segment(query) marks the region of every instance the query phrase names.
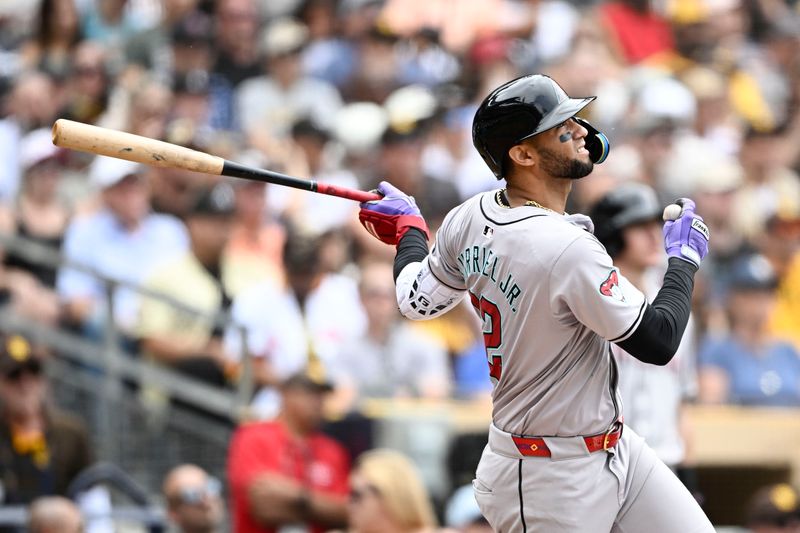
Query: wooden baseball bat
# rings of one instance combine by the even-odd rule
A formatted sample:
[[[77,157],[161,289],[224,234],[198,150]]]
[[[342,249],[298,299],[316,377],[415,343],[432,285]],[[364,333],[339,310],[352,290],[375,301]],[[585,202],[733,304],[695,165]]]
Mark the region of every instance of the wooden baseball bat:
[[[127,160],[154,166],[176,168],[216,175],[222,175],[270,183],[349,199],[361,202],[378,200],[382,197],[377,194],[290,176],[278,172],[246,166],[209,154],[173,144],[133,134],[59,118],[53,125],[52,134],[53,144],[60,147]]]

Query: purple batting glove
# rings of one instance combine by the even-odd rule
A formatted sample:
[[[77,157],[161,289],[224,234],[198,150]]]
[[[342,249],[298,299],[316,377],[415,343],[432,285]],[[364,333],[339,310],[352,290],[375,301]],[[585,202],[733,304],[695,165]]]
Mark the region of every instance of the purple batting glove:
[[[691,263],[698,267],[708,252],[709,231],[701,216],[695,214],[695,204],[691,199],[682,198],[674,202],[682,207],[681,215],[675,220],[666,221],[663,227],[663,232],[666,251],[669,257],[675,257]]]
[[[381,181],[377,189],[377,191],[384,196],[381,200],[360,203],[361,208],[387,215],[407,215],[422,216],[413,197],[404,193],[386,181]]]
[[[368,232],[383,242],[389,244],[396,245],[409,228],[414,227],[421,229],[428,239],[429,232],[426,224],[412,196],[407,195],[387,182],[383,181],[379,185],[377,190],[385,197],[379,200],[360,203],[359,220]]]

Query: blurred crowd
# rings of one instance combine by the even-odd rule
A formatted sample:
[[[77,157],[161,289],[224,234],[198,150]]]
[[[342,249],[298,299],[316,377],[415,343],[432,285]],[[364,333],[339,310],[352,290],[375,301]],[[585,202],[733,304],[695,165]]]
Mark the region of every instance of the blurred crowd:
[[[553,76],[572,97],[598,95],[585,116],[611,139],[611,155],[590,177],[575,184],[567,211],[589,213],[605,196],[631,181],[649,187],[662,206],[683,195],[694,199],[712,234],[710,253],[698,275],[692,328],[664,384],[678,409],[683,402],[800,407],[800,47],[800,6],[788,0],[43,0],[7,0],[0,7],[0,306],[18,316],[98,341],[113,326],[125,351],[220,387],[232,387],[248,367],[258,385],[250,416],[268,425],[285,416],[287,392],[298,375],[333,388],[322,412],[338,417],[357,411],[371,398],[481,399],[491,391],[480,325],[467,303],[432,322],[409,323],[396,310],[391,262],[395,251],[376,242],[358,225],[355,202],[260,183],[142,165],[59,149],[51,144],[50,127],[58,117],[169,141],[245,164],[368,191],[383,179],[414,196],[433,231],[451,208],[476,193],[500,186],[471,145],[471,120],[479,101],[501,82],[535,71]],[[379,484],[403,461],[377,452],[358,463],[348,485],[345,469],[336,472],[336,490],[365,505],[385,488]],[[656,232],[638,236],[639,262],[621,256],[623,273],[644,281],[665,267]],[[254,481],[232,471],[229,483],[242,502],[295,490],[283,480]],[[299,490],[289,508],[340,524],[347,511]],[[167,489],[198,473],[188,468],[166,481],[167,501],[195,500],[196,492]],[[62,265],[38,261],[24,250],[39,245],[62,253]],[[686,460],[686,445],[677,444],[662,458],[676,467]],[[429,509],[419,502],[419,523],[403,532],[433,525]],[[645,401],[631,393],[631,413]],[[245,431],[230,446],[247,446]],[[271,522],[288,517],[248,517]],[[648,437],[647,420],[636,430]]]

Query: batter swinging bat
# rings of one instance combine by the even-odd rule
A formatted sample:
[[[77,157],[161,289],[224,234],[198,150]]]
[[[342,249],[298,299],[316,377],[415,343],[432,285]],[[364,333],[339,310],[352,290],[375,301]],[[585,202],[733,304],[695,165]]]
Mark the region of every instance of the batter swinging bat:
[[[245,166],[216,156],[169,143],[133,134],[63,119],[59,119],[54,123],[52,131],[53,144],[60,147],[132,161],[154,166],[184,169],[208,174],[228,176],[270,183],[349,199],[361,202],[381,199],[381,195],[294,177],[273,171]]]

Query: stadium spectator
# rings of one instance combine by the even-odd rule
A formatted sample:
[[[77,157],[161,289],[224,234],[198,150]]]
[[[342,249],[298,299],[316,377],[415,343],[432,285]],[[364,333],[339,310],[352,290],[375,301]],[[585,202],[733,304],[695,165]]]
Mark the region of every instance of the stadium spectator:
[[[219,74],[235,88],[244,80],[261,75],[261,58],[258,46],[258,34],[261,23],[257,6],[255,0],[221,0],[215,3],[215,39],[214,44],[217,52],[217,56],[213,71]]]
[[[232,308],[232,321],[238,326],[244,327],[246,332],[246,345],[242,345],[242,337],[238,329],[232,328],[226,333],[225,346],[228,353],[235,357],[243,352],[244,346],[253,358],[253,369],[256,381],[262,388],[253,400],[256,416],[270,418],[275,415],[280,402],[274,386],[308,365],[327,367],[333,363],[337,353],[352,340],[363,332],[366,322],[364,312],[358,299],[358,290],[355,281],[341,274],[323,273],[320,268],[318,239],[291,229],[287,234],[283,257],[287,283],[286,288],[267,280],[235,297]]]
[[[626,423],[643,438],[665,464],[674,470],[682,466],[691,445],[689,431],[684,411],[685,404],[697,394],[695,322],[691,317],[675,356],[667,366],[645,365],[615,344],[611,348],[618,366],[619,388],[623,403]],[[590,215],[595,225],[595,235],[604,246],[622,275],[649,298],[654,298],[658,291],[665,263],[662,229],[662,209],[653,189],[641,183],[624,183],[605,194],[592,208]]]
[[[337,8],[340,13],[347,8],[335,0],[307,0],[301,7],[298,15],[301,21],[309,28],[309,43],[303,53],[303,70],[307,74],[341,87],[352,74],[355,67],[353,43],[341,36],[342,17],[337,17]]]
[[[730,324],[730,334],[717,338],[708,338],[700,351],[699,400],[709,403],[731,403],[747,405],[800,406],[800,356],[791,344],[776,340],[769,334],[767,324],[775,302],[776,276],[769,263],[763,256],[753,255],[742,259],[734,268],[731,276],[727,307]]]
[[[86,123],[95,123],[106,109],[111,88],[110,83],[111,79],[108,71],[106,49],[97,43],[89,41],[84,41],[77,44],[73,53],[70,58],[68,76],[64,82],[65,93],[63,106],[59,117]]]
[[[261,50],[265,58],[264,75],[243,82],[237,89],[237,113],[241,120],[243,130],[251,138],[251,142],[258,142],[258,136],[286,137],[289,133],[293,124],[303,117],[309,117],[325,127],[330,126],[334,116],[342,104],[338,90],[327,82],[304,75],[302,68],[302,51],[308,40],[308,30],[304,24],[292,19],[278,19],[268,24],[261,37]]]
[[[769,330],[775,337],[788,341],[800,352],[800,196],[786,204],[795,204],[784,212],[778,212],[767,221],[765,235],[759,240],[759,248],[774,268],[778,277],[777,299],[770,321]]]
[[[57,190],[63,170],[60,160],[64,153],[50,142],[51,134],[49,129],[39,129],[28,134],[22,139],[20,157],[24,174],[18,198],[9,206],[0,205],[0,231],[26,239],[51,249],[55,252],[60,250],[65,230],[71,216],[70,209],[57,197]],[[10,292],[15,310],[21,314],[38,321],[56,325],[59,317],[59,302],[54,290],[56,277],[56,267],[33,262],[21,254],[9,250],[4,253],[2,259],[3,280],[0,284]]]
[[[385,449],[377,449],[366,452],[359,456],[350,479],[349,520],[349,533],[380,533],[384,532],[411,533],[432,533],[436,527],[436,519],[429,496],[416,467],[408,458],[396,451]]]
[[[171,68],[166,77],[171,80],[173,89],[178,93],[177,87],[183,85],[185,89],[190,89],[205,82],[207,86],[205,117],[195,123],[195,127],[207,135],[215,130],[234,130],[238,128],[237,116],[235,116],[233,87],[228,80],[218,73],[213,72],[214,51],[211,45],[211,20],[204,14],[192,13],[177,22],[172,31],[169,53]],[[173,118],[181,115],[174,113]]]
[[[170,43],[175,39],[175,26],[180,25],[182,21],[191,18],[199,0],[162,0],[161,5],[161,18],[156,25],[135,34],[125,43],[125,56],[128,68],[133,67],[151,71],[155,77],[165,83],[169,81],[173,69],[180,68],[171,56],[169,48]],[[213,38],[209,31],[205,36],[206,40]]]
[[[58,496],[47,496],[38,498],[30,504],[27,528],[28,533],[82,533],[84,529],[84,522],[79,509],[71,500]]]
[[[282,255],[286,236],[284,228],[272,213],[267,204],[267,195],[272,193],[276,188],[257,181],[239,180],[233,183],[235,195],[235,205],[234,218],[224,256],[224,267],[223,271],[225,286],[229,288],[231,297],[236,297],[245,289],[267,280],[279,285],[284,285],[284,276]]]
[[[751,533],[795,533],[800,530],[800,502],[797,491],[788,484],[781,483],[763,487],[757,491],[750,499],[746,507],[745,524]]]
[[[772,216],[782,210],[784,202],[796,202],[800,195],[800,177],[781,156],[781,150],[783,129],[761,130],[750,128],[746,133],[740,156],[745,172],[745,181],[735,194],[732,207],[736,227],[754,246],[766,229],[766,224]]]
[[[402,318],[397,309],[391,263],[376,262],[362,265],[359,292],[368,322],[365,333],[360,337],[344,345],[333,367],[333,373],[337,388],[336,394],[342,403],[338,407],[344,410],[358,406],[364,399],[375,398],[417,397],[422,398],[443,398],[449,395],[451,383],[447,354],[443,346],[434,339],[413,328]]]
[[[188,239],[185,227],[174,217],[150,213],[148,182],[142,165],[99,155],[93,162],[89,172],[90,183],[100,192],[101,206],[99,211],[74,219],[68,227],[64,244],[64,253],[68,261],[92,269],[103,276],[133,284],[139,284],[150,275],[157,264],[182,254],[188,249]],[[90,335],[100,335],[104,322],[105,285],[101,280],[77,268],[63,267],[58,274],[57,290],[64,303],[66,322],[77,326]],[[119,288],[114,293],[114,315],[117,325],[128,335],[132,334],[137,320],[138,297],[131,289]]]
[[[31,71],[25,73],[16,79],[12,89],[6,100],[6,114],[0,122],[0,189],[0,199],[12,201],[17,195],[21,179],[20,144],[22,137],[33,130],[51,126],[60,105],[57,96],[55,83],[49,75],[39,72]]]
[[[327,130],[310,118],[300,118],[291,128],[291,139],[300,149],[308,166],[308,174],[322,182],[349,188],[358,188],[359,184],[354,174],[348,169],[341,167],[335,148],[330,142],[330,135]],[[273,197],[280,195],[283,199],[290,193],[291,205],[284,211],[284,215],[297,225],[319,234],[332,230],[346,227],[356,219],[356,204],[350,201],[331,199],[323,195],[291,194],[297,192],[278,189],[273,192]]]
[[[396,126],[388,128],[383,135],[379,166],[380,179],[390,182],[415,197],[422,212],[432,228],[438,228],[446,213],[458,203],[460,197],[458,191],[451,182],[425,176],[421,167],[421,155],[426,133],[422,125],[414,124],[408,129],[399,130]]]
[[[82,33],[78,12],[74,0],[43,0],[39,6],[34,35],[22,48],[21,53],[23,64],[30,70],[38,70],[58,78],[64,77],[68,71],[70,60],[70,56]]]
[[[135,18],[130,10],[125,8],[129,0],[98,0],[94,9],[85,11],[82,22],[83,35],[89,40],[98,42],[108,49],[111,60],[117,64],[118,70],[123,66],[124,56],[124,43],[141,29],[138,25],[140,21]]]
[[[196,465],[185,464],[172,468],[164,478],[162,491],[166,504],[168,518],[177,533],[218,533],[222,531],[222,525],[224,517],[224,506],[221,496],[221,485],[219,481],[211,476],[204,470]]]
[[[344,525],[347,518],[346,496],[348,492],[349,459],[342,446],[320,432],[324,395],[332,389],[331,384],[306,371],[302,371],[281,382],[282,408],[275,421],[245,424],[236,431],[229,446],[227,471],[231,494],[231,503],[235,533],[270,533],[280,531],[282,526],[306,526],[311,533],[317,533]]]
[[[186,253],[155,267],[142,285],[148,290],[173,298],[189,309],[179,309],[170,303],[154,298],[143,298],[136,330],[144,353],[165,364],[187,374],[219,386],[224,386],[235,371],[231,359],[225,355],[222,340],[225,325],[219,322],[230,306],[231,299],[223,282],[222,257],[228,238],[234,210],[234,191],[228,183],[222,182],[214,188],[198,191],[192,207],[185,218],[190,240],[190,248]]]
[[[7,504],[28,504],[40,496],[65,495],[69,484],[79,472],[90,465],[89,436],[81,421],[48,405],[48,384],[44,374],[45,360],[35,353],[27,340],[19,335],[12,335],[0,338],[0,403],[3,407],[0,425],[0,453],[3,463],[0,476],[3,488],[2,503]]]

